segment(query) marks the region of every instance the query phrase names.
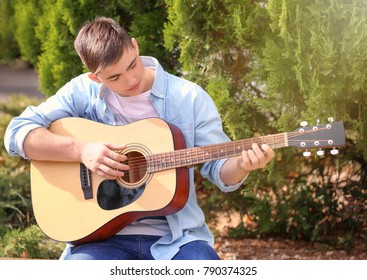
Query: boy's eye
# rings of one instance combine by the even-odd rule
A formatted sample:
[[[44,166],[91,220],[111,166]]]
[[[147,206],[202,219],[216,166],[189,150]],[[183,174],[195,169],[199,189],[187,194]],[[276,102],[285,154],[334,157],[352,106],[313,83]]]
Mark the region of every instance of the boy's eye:
[[[119,79],[120,75],[117,75],[111,78],[110,77],[110,81],[117,81]]]

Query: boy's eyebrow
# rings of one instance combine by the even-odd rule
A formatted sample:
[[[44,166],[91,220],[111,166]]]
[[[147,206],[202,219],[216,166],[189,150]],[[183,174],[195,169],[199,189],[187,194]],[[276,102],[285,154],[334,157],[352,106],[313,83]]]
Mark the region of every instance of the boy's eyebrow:
[[[116,74],[112,75],[106,78],[108,79],[112,79],[121,75],[122,74]]]
[[[137,57],[135,57],[132,61],[127,68],[128,71],[131,67],[132,68],[136,61]],[[112,79],[116,77],[122,75],[120,74],[114,74],[106,78],[108,79]]]
[[[136,61],[137,57],[135,57],[130,64],[127,69],[128,71],[131,67],[132,68]]]

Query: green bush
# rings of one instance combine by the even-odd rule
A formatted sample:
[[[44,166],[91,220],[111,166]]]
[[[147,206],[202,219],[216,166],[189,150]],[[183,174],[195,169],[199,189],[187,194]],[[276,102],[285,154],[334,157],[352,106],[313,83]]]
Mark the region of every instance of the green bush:
[[[34,222],[31,200],[30,175],[29,170],[29,162],[19,157],[12,157],[7,154],[3,142],[1,142],[0,147],[0,211],[1,215],[0,234],[5,232],[7,228],[13,229],[20,228],[24,229],[25,228]],[[1,114],[0,123],[0,134],[3,136],[8,125],[12,117],[19,114],[30,104],[36,104],[41,101],[26,97],[18,94],[17,96],[13,96],[6,102],[0,104],[0,110]]]
[[[367,242],[367,220],[366,213],[367,189],[364,180],[366,176],[365,171],[359,164],[352,162],[326,159],[322,161],[318,168],[311,168],[303,174],[295,174],[289,177],[287,184],[262,187],[252,187],[250,182],[242,191],[242,196],[237,193],[215,195],[211,194],[201,203],[205,205],[209,204],[210,208],[203,207],[210,216],[215,208],[222,213],[231,213],[232,209],[240,213],[241,219],[239,226],[229,229],[229,236],[234,237],[278,237],[296,240],[305,240],[313,242],[321,242],[339,248],[347,249],[354,247],[356,239]]]
[[[36,225],[34,215],[32,211],[29,165],[29,161],[23,159],[19,157],[12,157],[7,154],[3,141],[0,145],[0,257],[18,257],[41,258],[58,258],[61,249],[60,245],[49,240],[39,229]],[[31,98],[21,95],[11,96],[8,101],[0,104],[0,134],[3,136],[11,118],[16,115],[18,115],[28,106],[32,104],[38,104],[40,100]]]
[[[46,237],[39,228],[35,225],[31,225],[24,230],[19,229],[15,229],[6,233],[3,237],[0,237],[0,257],[13,258],[21,258],[44,259],[58,259],[61,253],[64,246],[60,243],[56,243],[49,240]]]
[[[85,71],[73,45],[77,32],[84,22],[89,21],[98,16],[104,16],[114,18],[138,40],[141,55],[151,55],[157,57],[167,70],[174,68],[176,60],[169,56],[169,52],[163,47],[163,25],[166,20],[165,4],[163,0],[140,1],[139,2],[126,0],[112,1],[79,0],[73,1],[58,0],[54,1],[44,0],[5,0],[0,2],[0,59],[6,61],[12,61],[17,58],[25,60],[35,66],[39,75],[41,91],[47,96],[53,95],[63,85],[75,76]]]

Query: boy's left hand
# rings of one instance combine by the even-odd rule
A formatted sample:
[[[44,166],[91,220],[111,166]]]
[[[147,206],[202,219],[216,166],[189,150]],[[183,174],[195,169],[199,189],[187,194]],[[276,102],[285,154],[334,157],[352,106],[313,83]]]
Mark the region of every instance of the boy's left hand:
[[[252,149],[248,150],[244,150],[238,164],[241,169],[248,171],[250,171],[258,169],[263,168],[272,160],[275,155],[274,151],[270,146],[266,144],[261,144],[261,148],[255,143],[253,144],[252,145]]]

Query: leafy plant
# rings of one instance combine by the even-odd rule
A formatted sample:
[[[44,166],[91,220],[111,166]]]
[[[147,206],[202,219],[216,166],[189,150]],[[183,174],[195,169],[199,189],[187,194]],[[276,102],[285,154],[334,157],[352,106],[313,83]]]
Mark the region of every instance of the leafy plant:
[[[252,224],[250,225],[242,221],[238,227],[231,230],[230,234],[235,237],[248,236],[277,236],[296,240],[299,239],[327,243],[335,247],[348,248],[352,247],[357,239],[365,241],[367,220],[366,213],[367,190],[361,179],[365,172],[354,164],[347,162],[337,171],[338,165],[330,162],[317,169],[311,169],[309,173],[290,179],[289,183],[281,188],[259,188],[255,190],[248,189],[244,191],[242,200],[244,207],[240,210],[251,218]]]
[[[13,228],[25,228],[34,222],[34,218],[32,210],[31,199],[29,169],[29,162],[19,157],[10,157],[5,150],[3,141],[0,145],[0,210],[1,216],[0,233],[4,233],[6,227]],[[10,97],[6,102],[0,104],[1,119],[0,120],[0,134],[4,135],[7,127],[12,117],[21,113],[25,108],[31,104],[36,104],[41,101],[20,95]]]
[[[23,230],[19,229],[15,229],[7,232],[4,236],[0,238],[0,257],[19,258],[48,259],[58,259],[62,251],[64,245],[50,241],[41,231],[36,225],[32,225]]]

